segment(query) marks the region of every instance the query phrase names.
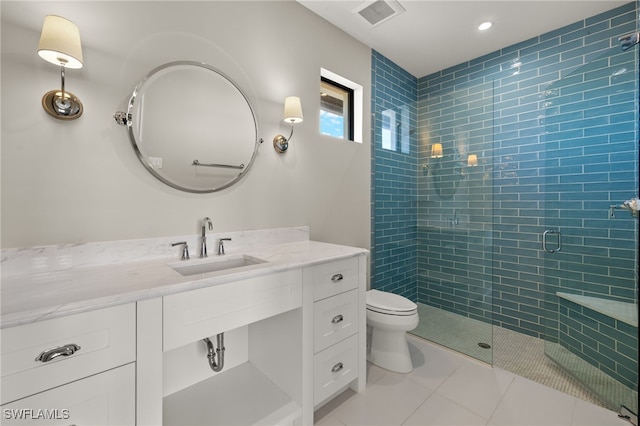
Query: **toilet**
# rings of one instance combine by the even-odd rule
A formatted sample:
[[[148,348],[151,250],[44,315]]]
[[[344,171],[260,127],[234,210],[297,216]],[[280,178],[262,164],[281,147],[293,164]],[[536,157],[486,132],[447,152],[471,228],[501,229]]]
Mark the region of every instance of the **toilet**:
[[[366,295],[366,311],[367,325],[371,327],[371,339],[370,343],[371,349],[367,358],[369,362],[388,370],[401,373],[407,373],[412,371],[413,367],[409,352],[406,336],[406,332],[415,329],[419,322],[419,318],[416,304],[402,296],[373,289],[368,291]]]

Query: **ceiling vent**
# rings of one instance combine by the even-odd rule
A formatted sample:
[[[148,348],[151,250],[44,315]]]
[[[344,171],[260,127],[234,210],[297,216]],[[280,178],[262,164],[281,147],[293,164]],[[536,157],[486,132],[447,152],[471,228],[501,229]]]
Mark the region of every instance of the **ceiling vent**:
[[[367,1],[359,5],[354,11],[356,12],[374,27],[404,12],[405,10],[396,0],[376,0],[374,1]]]

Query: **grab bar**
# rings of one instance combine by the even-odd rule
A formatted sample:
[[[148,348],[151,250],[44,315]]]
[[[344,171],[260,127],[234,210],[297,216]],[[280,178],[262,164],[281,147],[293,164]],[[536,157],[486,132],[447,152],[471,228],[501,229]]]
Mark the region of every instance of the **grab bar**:
[[[208,163],[200,163],[199,160],[195,159],[194,161],[193,159],[192,165],[196,166],[211,167],[225,168],[238,169],[242,170],[246,166],[243,164],[238,165],[240,166],[232,165],[218,164],[212,163],[206,164]]]

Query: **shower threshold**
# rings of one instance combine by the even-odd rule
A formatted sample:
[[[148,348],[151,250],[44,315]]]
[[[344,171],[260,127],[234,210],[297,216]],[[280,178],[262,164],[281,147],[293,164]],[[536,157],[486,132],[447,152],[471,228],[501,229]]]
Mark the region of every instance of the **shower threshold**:
[[[619,417],[628,421],[635,426],[638,426],[638,419],[637,414],[632,411],[624,405],[620,406],[620,411],[618,417]]]

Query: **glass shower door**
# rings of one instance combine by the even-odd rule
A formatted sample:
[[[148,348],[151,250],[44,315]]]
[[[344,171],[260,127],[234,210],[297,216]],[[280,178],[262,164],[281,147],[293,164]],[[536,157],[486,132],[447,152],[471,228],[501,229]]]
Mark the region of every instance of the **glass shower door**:
[[[417,105],[419,130],[418,165],[418,275],[417,296],[420,324],[412,333],[488,363],[493,363],[493,214],[493,202],[494,82],[480,82],[473,84],[449,87],[429,93]]]
[[[624,202],[638,197],[638,72],[637,47],[624,52],[619,48],[612,48],[597,59],[578,69],[548,87],[545,93],[545,229],[541,237],[544,262],[545,322],[545,354],[594,392],[610,408],[617,411],[623,404],[637,414],[638,362],[638,218],[629,210],[620,208]]]

